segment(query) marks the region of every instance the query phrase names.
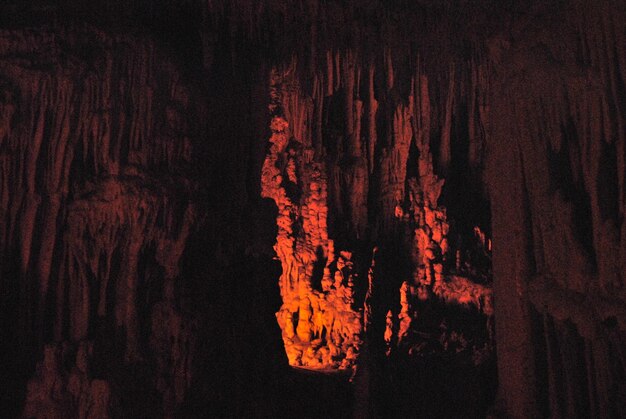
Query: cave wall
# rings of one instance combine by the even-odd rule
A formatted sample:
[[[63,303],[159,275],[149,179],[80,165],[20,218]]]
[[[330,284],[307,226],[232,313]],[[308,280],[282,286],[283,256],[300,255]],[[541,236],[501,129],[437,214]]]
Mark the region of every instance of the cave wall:
[[[355,294],[349,311],[362,310],[365,346],[361,371],[369,369],[369,413],[395,407],[385,399],[386,327],[396,348],[411,323],[409,312],[420,306],[420,288],[451,303],[478,306],[491,317],[491,285],[464,280],[452,255],[464,246],[447,229],[464,238],[493,239],[493,290],[499,390],[497,408],[515,417],[618,417],[625,398],[624,374],[626,225],[623,221],[626,190],[624,4],[618,0],[527,2],[361,2],[199,2],[29,2],[4,6],[0,42],[0,229],[2,366],[9,384],[1,397],[9,415],[99,417],[137,415],[167,416],[261,412],[277,414],[280,402],[262,403],[269,394],[282,401],[295,398],[283,380],[287,360],[274,314],[282,307],[277,278],[298,280],[285,274],[289,264],[272,261],[275,238],[290,236],[282,231],[280,188],[269,190],[262,176],[274,133],[296,141],[292,154],[295,189],[283,194],[301,194],[307,207],[297,206],[293,227],[306,232],[283,250],[297,249],[298,266],[311,281],[319,245],[328,264],[335,254],[354,262]],[[326,227],[308,225],[311,207],[326,213]],[[309,199],[313,182],[327,187],[314,206]],[[279,116],[287,125],[279,130],[271,121]]]
[[[191,162],[191,141],[201,133],[201,108],[192,90],[181,82],[180,75],[148,38],[110,34],[94,29],[41,28],[2,32],[2,204],[3,350],[3,367],[8,374],[4,397],[15,397],[26,388],[25,375],[34,373],[26,392],[26,417],[48,411],[53,417],[62,416],[69,406],[76,415],[98,417],[108,410],[109,397],[120,397],[119,389],[111,389],[109,371],[122,374],[121,365],[138,363],[150,351],[159,376],[174,371],[178,379],[152,383],[171,399],[180,402],[189,378],[189,346],[193,345],[187,324],[174,304],[174,282],[179,276],[179,262],[197,215],[191,196],[198,184],[180,169]],[[35,373],[32,361],[46,354]]]
[[[623,68],[624,4],[608,2],[590,5],[582,2],[550,13],[531,15],[512,26],[509,37],[492,40],[494,76],[490,86],[492,98],[487,146],[491,153],[488,166],[494,233],[494,275],[501,393],[509,395],[509,409],[522,416],[550,413],[554,417],[619,416],[620,406],[624,405],[622,376],[624,369],[623,357],[609,349],[623,341],[624,261],[624,174],[624,72]],[[568,383],[559,389],[561,379]]]
[[[29,28],[10,28],[2,31],[2,253],[2,368],[3,372],[2,409],[9,417],[169,417],[233,413],[233,400],[250,400],[234,406],[246,413],[260,397],[261,379],[287,363],[280,341],[273,313],[279,308],[277,287],[266,278],[278,269],[272,259],[274,209],[261,201],[259,179],[264,147],[255,134],[264,131],[266,84],[249,75],[248,68],[259,65],[259,77],[264,77],[263,65],[241,52],[236,64],[226,58],[236,47],[225,46],[214,51],[217,64],[204,71],[200,44],[189,45],[194,36],[168,39],[123,25],[111,29],[85,22],[80,14],[57,23]],[[233,66],[241,68],[248,81],[241,84],[233,73]],[[194,50],[198,61],[190,59],[188,50]],[[260,339],[260,348],[249,344]]]

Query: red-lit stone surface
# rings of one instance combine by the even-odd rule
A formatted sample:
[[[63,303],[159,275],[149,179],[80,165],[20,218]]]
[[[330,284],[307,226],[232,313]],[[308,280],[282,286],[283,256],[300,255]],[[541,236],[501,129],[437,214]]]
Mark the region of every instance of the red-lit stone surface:
[[[311,417],[335,415],[362,417],[485,417],[488,408],[501,417],[620,417],[626,402],[626,312],[626,229],[625,4],[622,0],[502,1],[306,1],[74,0],[25,2],[9,1],[0,5],[0,349],[0,406],[7,417]],[[356,369],[330,374],[285,368],[289,363],[314,369]]]
[[[180,403],[189,384],[189,347],[191,338],[178,310],[165,292],[179,277],[179,262],[195,219],[194,207],[188,198],[195,184],[183,176],[166,173],[190,160],[189,123],[183,109],[191,105],[190,93],[180,84],[173,66],[164,61],[157,72],[154,64],[161,59],[151,41],[139,38],[110,36],[100,31],[87,29],[66,34],[45,29],[0,33],[1,108],[0,157],[1,213],[0,246],[4,255],[16,255],[22,281],[14,298],[19,298],[18,328],[38,331],[36,336],[25,334],[19,338],[29,349],[45,343],[35,376],[29,381],[24,410],[25,417],[110,417],[111,382],[93,377],[90,365],[96,336],[107,328],[118,331],[115,338],[125,343],[114,350],[127,364],[145,361],[146,351],[140,336],[150,335],[157,374],[167,378],[156,384],[166,396]],[[149,297],[160,302],[152,308],[140,288],[150,281],[163,281],[163,297]],[[87,46],[93,53],[88,59],[81,55]],[[155,320],[146,324],[145,314]],[[155,167],[168,168],[156,174]]]
[[[450,304],[477,309],[490,318],[493,314],[491,289],[445,267],[443,262],[454,257],[448,245],[448,225],[445,208],[438,204],[444,182],[434,172],[427,132],[428,122],[423,126],[416,124],[417,112],[414,102],[416,96],[421,112],[429,113],[428,83],[425,75],[413,80],[408,106],[399,103],[390,116],[391,121],[390,144],[378,158],[370,160],[371,170],[367,169],[367,141],[375,141],[375,125],[367,135],[361,129],[365,119],[363,102],[347,94],[339,97],[345,104],[345,136],[329,140],[349,142],[336,144],[342,158],[325,160],[313,131],[323,132],[314,114],[323,101],[315,92],[308,99],[293,76],[297,66],[293,63],[283,71],[273,70],[270,80],[270,110],[272,114],[270,147],[263,166],[262,179],[262,196],[273,199],[279,209],[276,221],[278,230],[275,249],[284,270],[279,282],[283,304],[277,315],[290,365],[314,368],[346,368],[354,365],[371,309],[366,302],[364,317],[361,303],[355,304],[355,283],[361,282],[350,251],[337,251],[331,235],[346,231],[336,222],[330,226],[329,215],[346,223],[349,236],[364,238],[373,231],[365,222],[369,208],[365,197],[371,182],[378,182],[382,195],[379,230],[385,235],[392,226],[402,233],[396,239],[409,236],[406,257],[415,266],[411,278],[406,278],[399,290],[400,308],[391,312],[384,340],[399,345],[408,333],[413,320],[420,317],[416,301],[434,299]],[[329,68],[314,85],[323,85],[337,70],[341,75],[331,93],[340,87],[351,93],[356,89],[354,78],[358,73],[352,52],[345,56],[328,54]],[[368,112],[375,113],[378,109],[370,81]],[[476,226],[477,240],[488,255],[486,237]],[[390,281],[370,270],[370,283]],[[412,141],[419,152],[419,158],[408,158]],[[417,175],[407,180],[407,167],[416,167]],[[386,68],[390,75],[387,79],[388,89],[393,87],[393,69]],[[493,346],[489,339],[479,345]],[[329,183],[335,189],[329,193]],[[321,135],[333,136],[332,131]],[[370,116],[368,124],[375,124]],[[466,249],[455,249],[459,254]]]
[[[110,401],[110,384],[103,380],[90,378],[89,369],[89,359],[92,354],[92,345],[88,343],[81,343],[75,353],[75,361],[68,353],[71,349],[66,345],[49,345],[44,348],[43,359],[37,367],[35,377],[28,382],[26,401],[26,405],[23,415],[29,417],[64,418],[70,415],[82,418],[96,418],[101,419],[110,417],[109,405]],[[63,365],[69,362],[72,366],[69,370]],[[68,412],[68,406],[75,407]]]
[[[315,369],[332,368],[346,369],[353,366],[360,346],[361,314],[354,306],[353,290],[355,273],[350,251],[335,251],[333,240],[328,236],[328,203],[327,182],[324,164],[313,162],[314,150],[306,148],[303,140],[288,135],[292,132],[300,132],[297,127],[289,129],[289,122],[279,115],[286,100],[282,77],[273,71],[271,80],[272,110],[275,115],[271,123],[270,151],[264,162],[262,176],[262,196],[273,199],[278,208],[277,226],[278,232],[274,248],[283,268],[279,283],[283,304],[276,316],[281,329],[289,363],[294,366],[303,366]],[[288,197],[287,188],[291,191],[292,198]]]

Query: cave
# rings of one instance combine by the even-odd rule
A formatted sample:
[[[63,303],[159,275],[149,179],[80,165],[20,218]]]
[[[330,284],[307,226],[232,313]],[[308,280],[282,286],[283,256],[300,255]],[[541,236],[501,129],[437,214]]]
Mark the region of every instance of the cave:
[[[0,5],[0,414],[1,418],[298,418],[626,418],[626,3],[622,0],[107,0],[7,0]]]

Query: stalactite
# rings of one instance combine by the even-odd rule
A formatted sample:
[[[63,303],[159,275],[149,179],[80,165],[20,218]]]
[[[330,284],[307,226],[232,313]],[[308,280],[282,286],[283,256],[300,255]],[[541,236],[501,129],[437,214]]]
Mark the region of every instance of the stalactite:
[[[604,2],[593,7],[577,4],[566,12],[577,29],[565,32],[565,37],[542,34],[542,48],[537,48],[535,32],[526,32],[526,46],[511,52],[512,67],[491,82],[490,95],[493,105],[510,101],[515,113],[504,121],[490,117],[491,127],[507,125],[516,127],[513,136],[521,153],[518,163],[522,165],[532,227],[533,255],[531,269],[536,271],[528,296],[531,303],[541,311],[562,321],[571,321],[585,342],[587,377],[596,384],[588,384],[592,390],[571,389],[578,384],[569,381],[569,391],[580,392],[576,395],[552,397],[553,414],[559,411],[568,416],[581,409],[575,400],[584,396],[588,398],[579,402],[598,407],[592,414],[608,417],[612,402],[605,398],[608,384],[616,379],[606,372],[604,355],[598,357],[598,347],[605,346],[600,337],[606,334],[601,319],[614,318],[623,327],[623,314],[617,301],[624,300],[621,289],[623,242],[619,229],[612,219],[617,212],[623,211],[623,192],[617,186],[623,177],[623,167],[618,168],[619,153],[607,152],[615,145],[616,151],[622,144],[615,128],[623,125],[624,115],[614,100],[616,81],[623,78],[609,62],[620,61],[611,53],[623,54],[620,48],[615,48],[618,36],[607,36],[606,12],[612,9],[615,16],[623,16],[623,7],[611,7],[612,2]],[[549,377],[555,381],[562,371],[567,377],[577,373],[572,371],[574,361],[564,352],[562,357],[558,353],[548,360]],[[527,71],[528,79],[539,81],[531,90],[519,76],[521,71]],[[506,141],[504,130],[490,133],[494,141]],[[504,298],[495,291],[496,304]],[[502,347],[504,338],[501,332],[498,344]],[[497,92],[494,86],[504,86],[503,91]],[[494,230],[494,243],[498,243],[498,235]],[[546,341],[554,340],[555,336],[546,336]],[[508,358],[500,351],[499,358]],[[571,344],[567,341],[560,346]]]
[[[443,265],[449,257],[448,233],[449,229],[445,208],[438,204],[444,180],[435,175],[428,141],[419,142],[420,135],[416,135],[416,145],[419,151],[418,176],[408,180],[408,206],[404,207],[399,204],[396,208],[396,217],[405,222],[409,233],[411,245],[413,271],[411,280],[403,282],[400,288],[400,311],[398,315],[399,322],[397,335],[399,345],[409,334],[413,317],[419,318],[419,301],[424,301],[434,297],[442,300],[447,304],[476,308],[488,317],[493,315],[492,299],[490,287],[478,284],[466,277],[448,271]],[[476,227],[478,242],[485,253],[490,252],[490,247],[483,233]],[[427,103],[423,108],[428,109]]]
[[[367,117],[368,115],[367,124],[368,130],[367,145],[368,151],[367,153],[369,166],[369,173],[371,174],[375,166],[374,159],[377,139],[376,124],[376,118],[378,107],[378,102],[375,97],[374,90],[374,74],[375,68],[372,62],[369,65],[367,76],[367,84],[368,88],[367,95]]]
[[[608,417],[618,411],[624,387],[623,344],[626,292],[626,124],[624,96],[626,83],[625,8],[620,0],[533,2],[527,8],[495,2],[337,2],[161,1],[156,4],[138,0],[129,2],[62,2],[52,5],[0,6],[1,11],[51,12],[50,26],[0,30],[0,281],[5,322],[26,352],[23,371],[40,362],[28,386],[24,415],[107,417],[124,389],[112,372],[95,377],[89,371],[104,360],[97,350],[104,340],[114,342],[115,371],[146,367],[162,402],[158,412],[172,418],[187,399],[195,369],[196,335],[206,328],[185,305],[197,286],[181,266],[202,210],[217,238],[205,238],[212,262],[186,261],[190,271],[212,264],[219,270],[241,262],[264,244],[233,242],[257,240],[246,229],[248,216],[261,206],[256,192],[276,203],[276,254],[284,270],[277,280],[283,303],[276,315],[290,364],[312,368],[350,368],[363,361],[365,374],[387,348],[389,366],[406,358],[428,356],[428,343],[459,358],[471,352],[476,366],[491,356],[495,314],[500,396],[510,417],[532,417],[547,409],[553,416],[574,416],[587,405],[591,417]],[[241,290],[249,288],[248,277],[215,292],[237,311],[221,328],[243,336]],[[440,319],[426,318],[458,310],[481,327],[475,340]],[[260,80],[270,67],[270,121],[264,121],[265,86],[245,77],[251,68]],[[62,24],[101,13],[117,25]],[[550,389],[533,389],[540,375],[536,362],[544,363]],[[439,324],[438,332],[420,330],[426,319]],[[266,155],[262,131],[269,124],[271,135]],[[211,209],[199,209],[193,199],[197,194]],[[141,31],[121,29],[135,18]],[[476,214],[475,202],[494,215]],[[587,388],[576,378],[585,370]],[[360,348],[373,350],[359,361]],[[401,368],[390,370],[392,384]],[[373,379],[366,391],[376,395]]]
[[[67,255],[71,267],[66,277],[70,292],[83,310],[76,313],[71,312],[71,334],[77,342],[86,338],[88,325],[94,322],[89,313],[90,295],[98,296],[99,316],[107,317],[106,307],[113,303],[105,301],[110,294],[109,287],[113,287],[115,299],[115,317],[118,326],[126,330],[127,351],[126,356],[129,361],[136,360],[139,356],[137,345],[138,337],[137,310],[138,266],[140,257],[151,243],[160,243],[155,262],[163,263],[168,279],[176,277],[176,267],[189,231],[189,226],[193,221],[193,207],[184,208],[182,221],[176,220],[173,215],[178,213],[181,203],[171,202],[167,197],[174,194],[163,187],[158,195],[141,186],[154,180],[134,171],[122,174],[126,179],[110,178],[84,192],[85,198],[73,202],[68,208]],[[100,272],[108,274],[101,276],[100,289],[94,289],[84,279],[93,276],[97,277]],[[120,267],[114,268],[112,257],[114,253],[121,257]],[[178,231],[179,222],[184,226]]]
[[[8,40],[9,33],[3,33],[0,70],[3,96],[8,102],[3,106],[4,123],[0,146],[9,150],[10,159],[3,159],[0,183],[4,184],[0,206],[8,230],[3,228],[2,253],[11,253],[18,242],[22,278],[31,278],[37,298],[23,284],[24,323],[34,336],[22,337],[45,349],[40,371],[31,382],[24,412],[26,416],[37,416],[48,407],[54,411],[71,398],[75,417],[108,417],[111,387],[107,379],[93,379],[85,363],[92,363],[94,335],[105,325],[124,329],[126,361],[130,364],[144,360],[139,336],[145,326],[140,320],[138,288],[147,280],[137,268],[151,246],[157,249],[154,263],[162,265],[167,278],[175,279],[183,250],[196,218],[188,193],[195,187],[187,178],[151,174],[154,167],[171,168],[190,162],[190,125],[184,110],[196,106],[185,87],[180,84],[174,67],[165,60],[158,71],[153,70],[159,54],[148,39],[118,38],[90,28],[56,34],[52,29],[14,34],[16,38]],[[64,370],[67,349],[77,350],[76,371]],[[153,102],[155,92],[168,100],[165,110]],[[80,51],[86,44],[100,48],[87,58]],[[176,385],[179,403],[188,384]],[[48,382],[57,382],[55,389],[44,389]],[[46,319],[50,307],[54,307],[52,319]],[[54,336],[54,343],[46,342],[47,336]],[[168,324],[155,326],[155,333]],[[163,363],[158,368],[169,369],[170,365]],[[162,369],[159,374],[172,376]]]
[[[445,174],[450,164],[451,156],[451,144],[453,109],[453,105],[455,94],[455,82],[456,78],[454,65],[452,65],[449,72],[448,78],[449,82],[447,91],[444,115],[444,121],[442,129],[439,164]]]
[[[326,367],[337,364],[324,357],[325,345],[331,348],[337,343],[319,338],[332,332],[331,314],[333,307],[326,302],[342,305],[333,295],[343,293],[343,284],[351,275],[338,282],[339,264],[352,263],[350,257],[334,250],[333,234],[340,234],[343,242],[381,236],[391,239],[393,229],[405,229],[414,242],[409,244],[416,256],[414,278],[404,282],[400,290],[401,310],[395,316],[401,323],[390,332],[399,343],[409,334],[412,322],[419,310],[415,302],[433,297],[447,304],[476,308],[490,318],[493,313],[490,288],[458,273],[444,271],[443,264],[449,254],[448,231],[445,209],[438,203],[444,181],[435,175],[431,152],[431,109],[428,77],[418,69],[417,74],[410,82],[411,89],[407,98],[389,95],[380,106],[375,96],[374,85],[377,67],[370,61],[365,81],[365,107],[361,99],[357,54],[349,50],[344,55],[328,51],[324,71],[314,79],[310,98],[294,77],[298,72],[294,60],[282,70],[272,72],[270,88],[270,112],[274,115],[271,126],[270,150],[264,164],[262,179],[262,195],[273,199],[278,207],[276,252],[283,265],[283,274],[279,282],[284,305],[277,315],[291,364],[312,367]],[[358,335],[377,310],[372,307],[374,283],[385,279],[376,279],[375,270],[369,269],[370,290],[365,298],[365,322],[362,327],[354,316],[353,333]],[[319,125],[311,130],[301,128],[314,126],[335,100],[342,100],[344,121],[324,120],[325,125],[341,123],[326,131]],[[391,50],[383,55],[386,88],[393,90],[396,81]],[[379,207],[374,211],[366,197],[372,188],[377,191]],[[314,131],[329,137],[322,139],[324,151],[310,139]],[[483,251],[488,252],[485,234],[477,230]],[[380,118],[386,118],[387,133],[377,128]],[[376,217],[376,230],[365,228],[372,217]],[[410,159],[412,145],[418,149],[417,160]],[[323,164],[316,159],[331,153],[335,154]],[[452,119],[453,103],[451,99],[445,111]],[[407,179],[408,170],[417,170],[416,178]],[[450,98],[454,95],[454,81],[450,81]],[[325,91],[331,97],[320,97],[319,91]],[[376,138],[382,133],[387,137],[381,142]],[[315,288],[315,281],[320,281],[321,291]],[[360,129],[367,126],[366,136]],[[408,196],[410,207],[404,207]],[[470,349],[477,351],[482,343]],[[342,349],[347,356],[349,347]],[[450,126],[447,135],[453,135]],[[327,221],[333,215],[333,224]],[[456,77],[453,69],[450,78]]]

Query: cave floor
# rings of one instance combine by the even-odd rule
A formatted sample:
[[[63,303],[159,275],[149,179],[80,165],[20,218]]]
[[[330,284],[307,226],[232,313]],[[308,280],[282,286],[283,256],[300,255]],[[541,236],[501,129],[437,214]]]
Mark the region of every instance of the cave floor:
[[[416,360],[397,360],[391,376],[378,381],[381,387],[375,397],[384,409],[372,417],[393,418],[480,418],[485,417],[488,406],[492,403],[493,389],[493,366],[488,363],[480,368],[472,367],[466,363],[438,357]],[[253,408],[258,417],[291,418],[347,418],[358,417],[360,394],[355,394],[362,391],[357,378],[350,382],[352,370],[312,370],[299,367],[290,367],[274,387],[278,394],[270,400],[259,399]]]

